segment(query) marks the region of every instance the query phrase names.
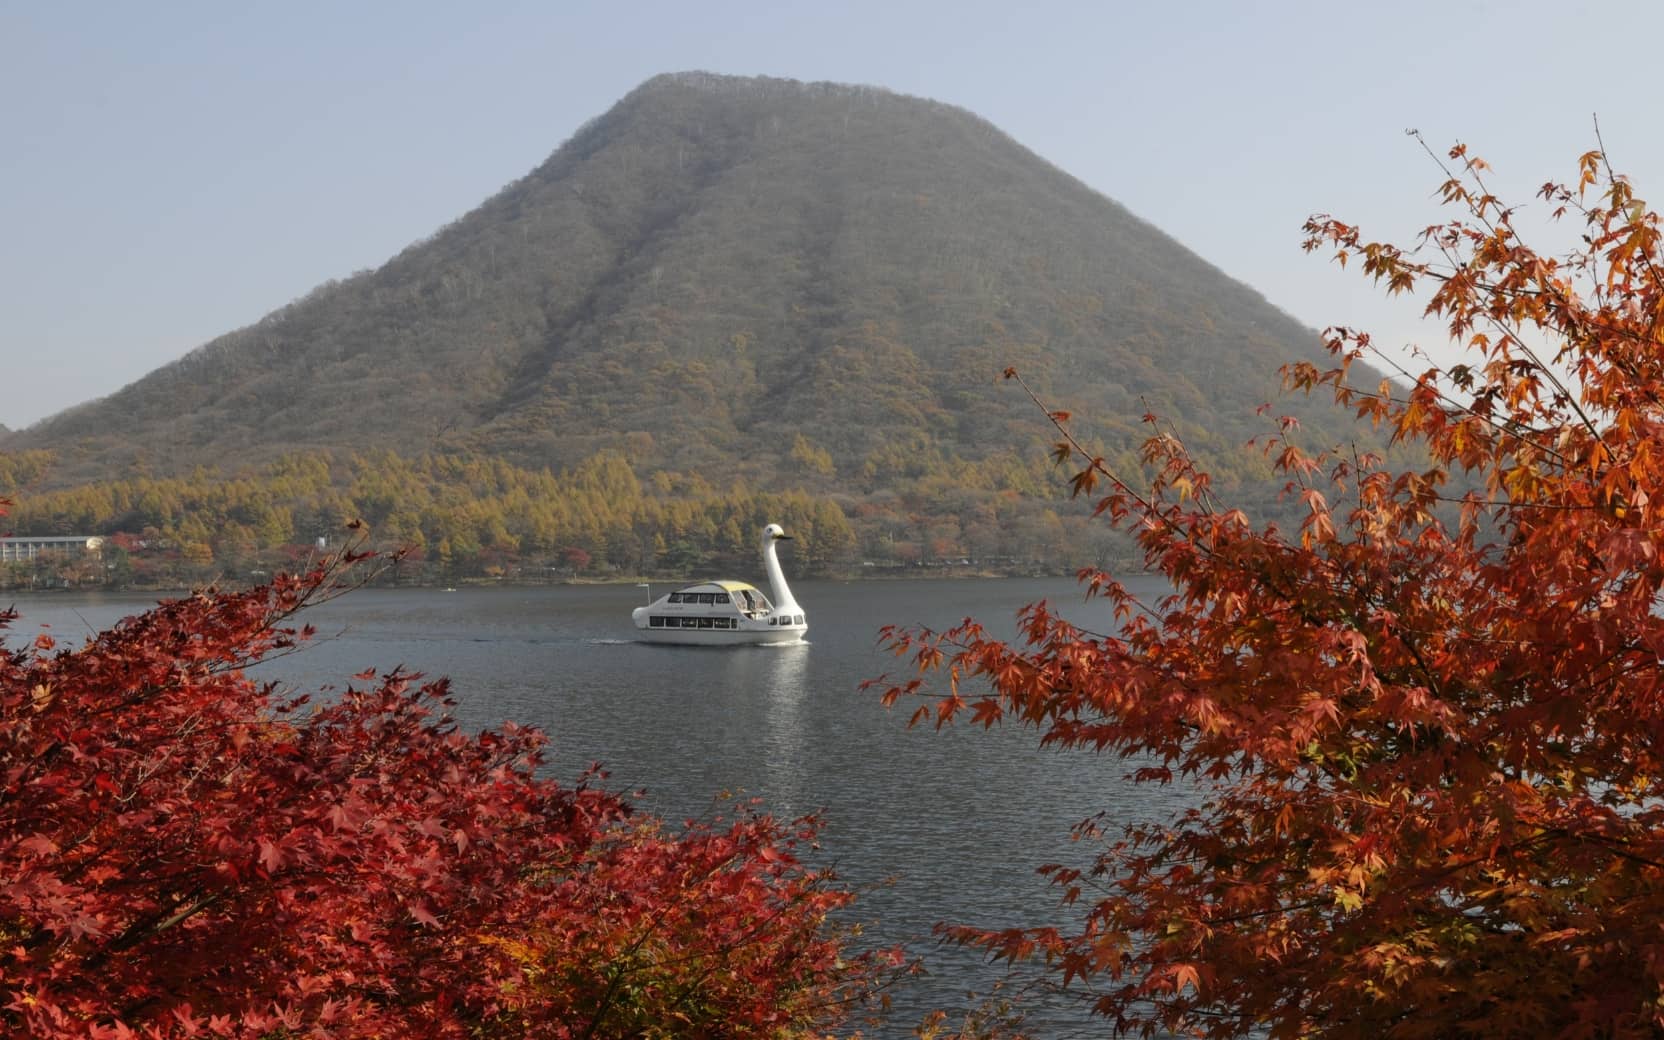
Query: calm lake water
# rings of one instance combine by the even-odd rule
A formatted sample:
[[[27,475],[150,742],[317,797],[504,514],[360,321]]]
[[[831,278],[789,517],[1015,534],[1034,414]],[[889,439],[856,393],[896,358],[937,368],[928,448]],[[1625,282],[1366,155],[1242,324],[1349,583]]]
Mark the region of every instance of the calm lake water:
[[[646,590],[624,586],[361,590],[308,613],[320,636],[308,650],[262,668],[300,690],[345,686],[352,673],[397,665],[453,680],[459,718],[471,730],[511,721],[543,727],[552,737],[551,769],[566,780],[593,762],[604,763],[616,789],[645,789],[645,807],[673,818],[702,814],[722,792],[760,797],[776,816],[825,811],[824,852],[848,884],[892,883],[863,896],[854,914],[877,944],[903,943],[923,958],[928,973],[894,993],[895,1010],[881,1035],[905,1036],[928,1008],[966,1006],[966,990],[985,991],[1005,973],[973,953],[936,944],[931,931],[939,921],[997,928],[1067,920],[1037,868],[1047,862],[1087,863],[1093,850],[1069,842],[1070,826],[1102,810],[1119,820],[1165,815],[1177,793],[1139,788],[1123,780],[1126,764],[1112,758],[1040,748],[1033,730],[907,727],[911,706],[887,710],[860,682],[906,666],[878,649],[875,635],[883,623],[946,626],[969,614],[1009,636],[1019,606],[1043,598],[1089,628],[1109,626],[1107,608],[1086,602],[1070,579],[793,583],[810,619],[809,640],[801,645],[725,648],[669,647],[638,643],[628,615]],[[11,639],[31,638],[41,622],[66,641],[144,607],[150,599],[66,593],[15,600],[23,615]],[[1062,1036],[1086,1031],[1077,998],[1037,992],[1024,1000],[1036,1036]]]

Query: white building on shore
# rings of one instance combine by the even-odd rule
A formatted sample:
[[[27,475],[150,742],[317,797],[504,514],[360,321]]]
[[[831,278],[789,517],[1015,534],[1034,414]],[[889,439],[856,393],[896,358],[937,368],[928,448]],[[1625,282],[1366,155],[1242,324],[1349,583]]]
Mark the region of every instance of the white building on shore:
[[[101,555],[104,539],[98,536],[77,535],[73,536],[0,536],[0,563],[27,562],[49,555],[72,557]]]

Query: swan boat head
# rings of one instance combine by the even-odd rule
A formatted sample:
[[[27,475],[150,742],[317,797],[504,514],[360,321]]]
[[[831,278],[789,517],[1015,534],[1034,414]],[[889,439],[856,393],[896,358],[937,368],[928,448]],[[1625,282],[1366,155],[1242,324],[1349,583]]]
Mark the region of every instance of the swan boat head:
[[[762,555],[773,598],[778,609],[787,612],[800,613],[801,609],[796,602],[779,564],[776,547],[779,541],[792,539],[779,524],[770,523],[764,528],[762,534]]]

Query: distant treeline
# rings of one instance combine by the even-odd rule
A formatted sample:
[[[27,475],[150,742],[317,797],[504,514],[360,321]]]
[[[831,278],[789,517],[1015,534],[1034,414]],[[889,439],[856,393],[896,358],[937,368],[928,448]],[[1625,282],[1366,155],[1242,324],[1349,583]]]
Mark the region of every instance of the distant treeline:
[[[755,565],[757,532],[766,522],[780,522],[794,535],[791,567],[802,576],[886,573],[909,568],[949,568],[1012,572],[1064,570],[1103,558],[1081,506],[1044,491],[1035,473],[1013,463],[956,468],[957,482],[946,473],[922,473],[902,490],[859,496],[756,490],[739,481],[721,488],[698,476],[659,471],[641,478],[621,452],[604,451],[569,471],[530,470],[484,455],[428,455],[410,458],[383,452],[291,454],[260,470],[229,477],[201,468],[186,477],[156,478],[143,475],[68,489],[31,492],[53,466],[50,452],[0,453],[0,495],[11,499],[10,532],[22,535],[100,534],[107,542],[101,557],[49,559],[0,567],[0,583],[13,586],[45,583],[161,584],[253,580],[303,559],[321,540],[339,546],[354,519],[367,524],[373,547],[409,550],[393,578],[418,581],[493,578],[524,580],[688,575],[717,567],[744,572]]]

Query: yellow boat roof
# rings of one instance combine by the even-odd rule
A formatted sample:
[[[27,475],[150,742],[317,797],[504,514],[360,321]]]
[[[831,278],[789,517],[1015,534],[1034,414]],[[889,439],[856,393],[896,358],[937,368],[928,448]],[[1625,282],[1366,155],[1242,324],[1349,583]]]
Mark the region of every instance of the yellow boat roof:
[[[748,583],[731,580],[716,580],[714,581],[704,581],[685,586],[675,591],[681,592],[698,591],[705,589],[718,588],[729,593],[736,593],[742,591],[757,591],[756,587]]]

